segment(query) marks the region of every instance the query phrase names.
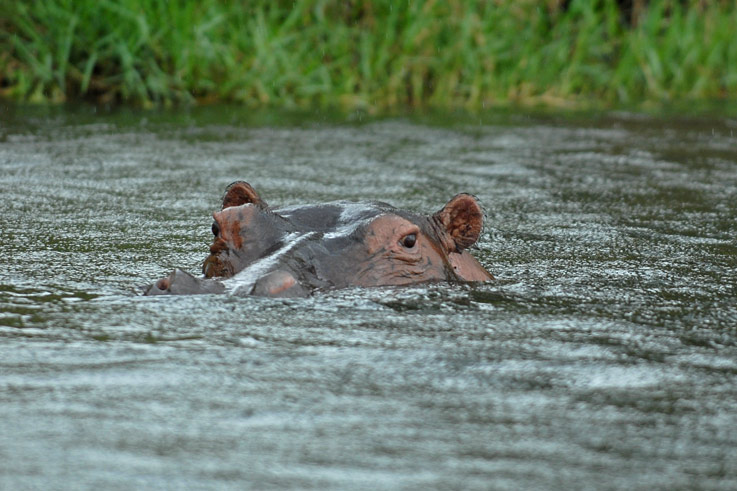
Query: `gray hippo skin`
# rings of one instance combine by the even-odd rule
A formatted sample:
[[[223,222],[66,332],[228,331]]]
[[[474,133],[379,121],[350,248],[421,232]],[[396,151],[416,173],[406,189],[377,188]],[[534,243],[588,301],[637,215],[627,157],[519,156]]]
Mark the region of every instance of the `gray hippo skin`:
[[[404,285],[434,281],[486,281],[494,278],[465,250],[477,241],[482,229],[483,213],[476,199],[469,194],[460,194],[451,199],[441,210],[430,216],[417,215],[381,202],[339,202],[272,209],[247,182],[236,181],[226,189],[221,211],[214,213],[212,229],[215,238],[203,267],[203,279],[178,270],[147,288],[145,295],[223,293],[280,297],[306,296],[317,289],[359,286]]]

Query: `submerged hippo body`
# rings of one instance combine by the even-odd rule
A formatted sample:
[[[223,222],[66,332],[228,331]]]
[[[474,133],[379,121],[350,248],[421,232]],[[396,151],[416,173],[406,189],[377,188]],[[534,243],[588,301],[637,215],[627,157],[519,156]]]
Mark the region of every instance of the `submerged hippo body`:
[[[486,281],[494,278],[465,250],[478,240],[482,227],[483,214],[475,198],[467,194],[458,194],[433,216],[423,216],[400,210],[381,202],[343,202],[272,209],[247,182],[237,181],[226,188],[221,211],[214,213],[213,233],[215,238],[203,267],[204,278],[197,278],[178,269],[145,290],[147,295],[168,294],[225,293],[244,295],[277,296],[306,296],[316,289],[358,286],[400,285],[432,281]]]

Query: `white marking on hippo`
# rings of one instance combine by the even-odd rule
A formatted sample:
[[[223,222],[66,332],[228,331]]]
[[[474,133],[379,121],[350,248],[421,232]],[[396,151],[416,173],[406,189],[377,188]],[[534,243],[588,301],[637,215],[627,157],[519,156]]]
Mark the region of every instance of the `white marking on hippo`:
[[[339,223],[343,224],[347,224],[358,220],[365,215],[367,210],[376,209],[376,208],[372,206],[368,206],[364,203],[343,203],[342,206],[343,208],[340,214],[339,219]]]
[[[288,206],[284,207],[274,210],[278,215],[288,218],[291,217],[292,213],[301,209],[304,208],[304,205],[291,205],[293,206]]]
[[[324,236],[325,239],[333,239],[345,237],[348,237],[361,227],[369,223],[375,219],[386,214],[382,214],[378,215],[365,218],[362,220],[358,220],[352,223],[347,223],[340,226],[335,230],[333,232],[325,233]]]
[[[367,207],[366,204],[355,203],[345,203],[338,219],[338,227],[334,231],[324,234],[324,239],[335,239],[349,236],[361,227],[367,224],[380,216],[385,215],[385,213],[381,213],[377,215],[366,216],[368,210],[374,210],[377,208],[371,207]]]
[[[279,259],[302,242],[316,234],[316,232],[311,232],[301,235],[297,233],[293,233],[286,236],[283,240],[288,244],[269,255],[260,259],[247,267],[232,277],[223,281],[229,293],[233,295],[242,290],[247,294],[251,291],[257,281],[272,270],[272,268],[278,264]]]

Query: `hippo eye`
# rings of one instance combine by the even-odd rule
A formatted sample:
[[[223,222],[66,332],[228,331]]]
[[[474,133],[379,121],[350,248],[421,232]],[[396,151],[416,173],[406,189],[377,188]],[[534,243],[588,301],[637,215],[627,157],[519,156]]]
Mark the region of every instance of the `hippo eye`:
[[[216,237],[220,234],[220,230],[218,225],[215,221],[212,226],[212,232]]]
[[[416,243],[416,234],[410,234],[406,236],[401,240],[401,242],[402,246],[409,249],[410,248],[414,247]]]

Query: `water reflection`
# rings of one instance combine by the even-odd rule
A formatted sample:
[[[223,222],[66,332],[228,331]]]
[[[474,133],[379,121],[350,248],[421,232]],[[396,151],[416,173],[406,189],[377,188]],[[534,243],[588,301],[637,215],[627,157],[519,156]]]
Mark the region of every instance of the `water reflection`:
[[[344,124],[330,115],[317,120],[276,114],[262,120],[226,107],[181,114],[123,112],[105,115],[35,109],[8,112],[0,131],[0,191],[3,197],[0,284],[0,429],[0,488],[48,487],[71,477],[91,486],[127,482],[164,487],[372,487],[599,487],[603,481],[616,488],[701,486],[726,489],[737,486],[733,463],[737,446],[736,284],[737,150],[733,119],[653,119],[630,115],[577,119],[501,115],[489,120],[404,117]],[[446,285],[328,291],[306,299],[275,300],[221,296],[143,298],[136,289],[179,266],[197,273],[210,242],[210,214],[217,206],[223,186],[236,179],[250,179],[276,206],[339,199],[376,199],[428,213],[459,191],[474,193],[486,207],[487,227],[474,254],[499,280],[482,286]]]

